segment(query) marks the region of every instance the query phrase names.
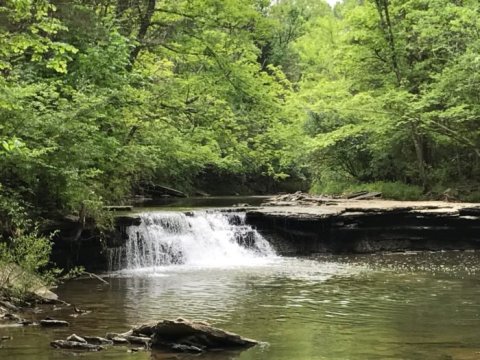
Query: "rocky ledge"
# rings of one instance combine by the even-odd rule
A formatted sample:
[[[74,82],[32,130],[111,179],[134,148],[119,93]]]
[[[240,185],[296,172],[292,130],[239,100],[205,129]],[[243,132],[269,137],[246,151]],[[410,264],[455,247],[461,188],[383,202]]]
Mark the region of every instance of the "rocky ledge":
[[[191,321],[180,318],[176,320],[165,320],[155,323],[138,326],[125,333],[118,334],[112,333],[107,334],[106,338],[72,335],[65,340],[56,340],[51,342],[51,346],[55,348],[76,350],[95,351],[104,350],[106,345],[125,345],[136,346],[140,345],[144,349],[149,349],[151,348],[163,351],[174,352],[202,353],[208,351],[213,351],[237,349],[245,349],[257,345],[257,341],[239,336],[239,335],[213,327],[204,322],[199,322]]]
[[[254,209],[247,209],[247,222],[257,228],[277,250],[281,255],[305,255],[315,253],[369,253],[383,251],[427,250],[472,250],[480,249],[480,204],[468,203],[455,203],[431,201],[417,202],[380,200],[316,198],[309,195],[296,194],[296,196],[288,195],[271,199],[266,206]]]

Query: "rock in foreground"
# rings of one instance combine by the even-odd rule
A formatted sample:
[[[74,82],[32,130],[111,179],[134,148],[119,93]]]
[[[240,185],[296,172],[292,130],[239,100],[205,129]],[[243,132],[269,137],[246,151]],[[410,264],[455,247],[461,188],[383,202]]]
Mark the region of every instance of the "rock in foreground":
[[[132,330],[132,335],[137,336],[146,336],[152,339],[151,344],[152,348],[163,349],[180,352],[199,352],[213,350],[244,348],[255,346],[258,342],[254,340],[242,337],[236,334],[213,327],[206,323],[202,322],[196,322],[183,319],[175,320],[164,320],[152,325],[143,325]]]
[[[155,348],[159,350],[166,350],[169,352],[200,353],[211,350],[235,350],[249,348],[259,343],[257,341],[242,337],[236,334],[213,327],[206,323],[202,322],[196,322],[183,319],[165,320],[149,325],[142,325],[122,334],[112,333],[107,334],[107,339],[89,336],[79,336],[75,334],[70,335],[66,340],[57,340],[50,343],[53,348],[92,351],[99,351],[105,348],[101,345],[143,345],[142,349],[146,349]],[[130,351],[139,351],[138,347]]]

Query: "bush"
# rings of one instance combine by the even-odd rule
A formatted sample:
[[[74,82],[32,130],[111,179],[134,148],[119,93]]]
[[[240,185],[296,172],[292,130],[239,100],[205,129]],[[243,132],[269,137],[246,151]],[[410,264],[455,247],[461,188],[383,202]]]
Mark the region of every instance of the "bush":
[[[11,295],[22,299],[42,288],[53,283],[56,270],[49,267],[49,259],[52,246],[51,237],[44,236],[39,233],[37,224],[31,220],[32,216],[29,212],[25,203],[20,200],[18,194],[6,191],[0,187],[0,293]]]
[[[466,195],[465,196],[463,200],[467,202],[471,202],[480,203],[480,191],[472,191],[472,192]]]
[[[42,288],[53,283],[56,270],[47,268],[52,244],[50,238],[39,235],[36,228],[32,232],[18,235],[10,238],[5,242],[0,242],[0,291],[20,298],[24,298]]]

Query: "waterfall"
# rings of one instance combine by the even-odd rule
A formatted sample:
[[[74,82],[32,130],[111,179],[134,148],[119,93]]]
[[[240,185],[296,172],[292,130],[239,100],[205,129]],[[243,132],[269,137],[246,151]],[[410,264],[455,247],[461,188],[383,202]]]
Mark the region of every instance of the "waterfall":
[[[245,213],[237,213],[207,212],[203,211],[190,213],[170,212],[160,212],[142,213],[140,225],[127,227],[128,239],[124,247],[110,251],[111,257],[110,266],[111,270],[126,269],[155,268],[171,265],[180,265],[210,267],[254,264],[273,256],[275,252],[268,242],[254,229],[245,223]]]

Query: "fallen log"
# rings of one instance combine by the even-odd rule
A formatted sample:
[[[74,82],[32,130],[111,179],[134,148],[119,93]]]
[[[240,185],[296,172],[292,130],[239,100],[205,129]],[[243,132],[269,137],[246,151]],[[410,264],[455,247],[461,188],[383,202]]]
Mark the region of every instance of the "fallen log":
[[[368,193],[368,191],[359,191],[355,192],[352,193],[342,196],[346,199],[352,199],[356,198],[360,196],[362,196]]]
[[[379,198],[383,195],[382,194],[381,192],[365,192],[361,194],[357,194],[356,196],[351,197],[347,197],[347,199],[354,200],[365,200]]]
[[[156,184],[149,184],[145,186],[143,190],[148,194],[162,195],[166,195],[176,197],[187,197],[187,195],[183,192],[179,190],[165,186]]]

